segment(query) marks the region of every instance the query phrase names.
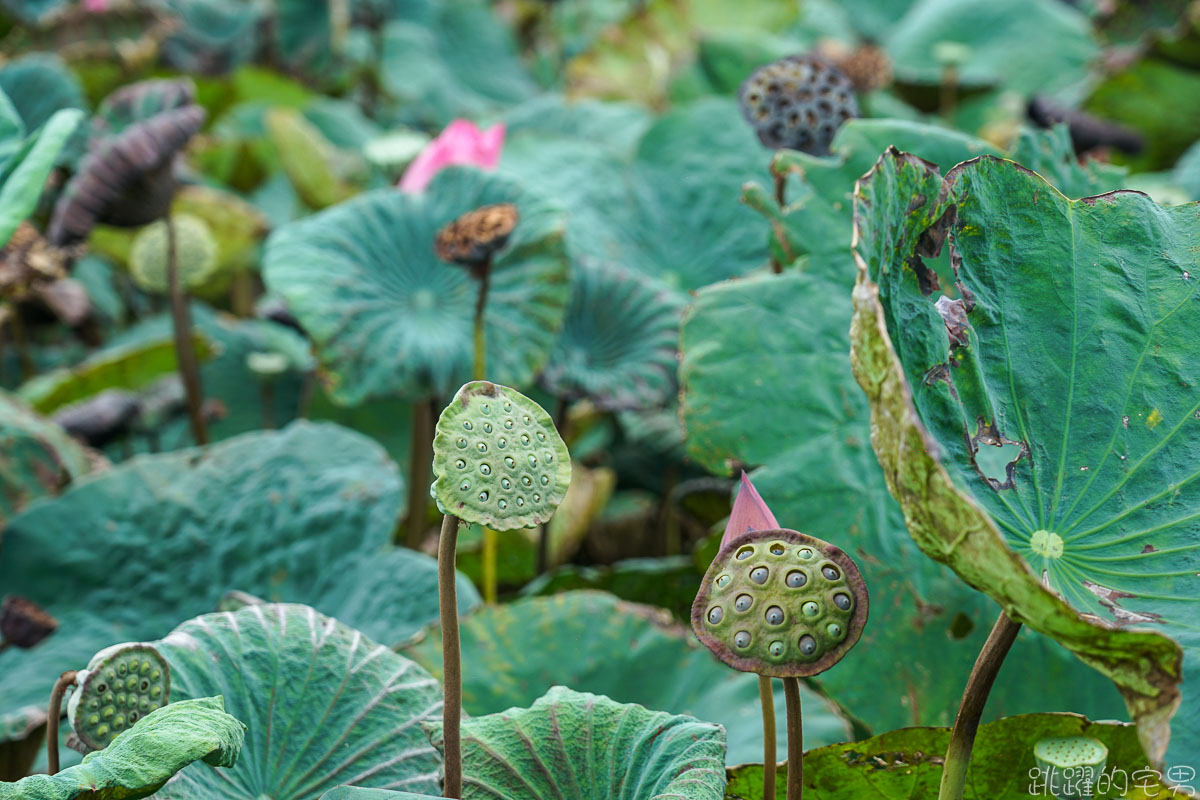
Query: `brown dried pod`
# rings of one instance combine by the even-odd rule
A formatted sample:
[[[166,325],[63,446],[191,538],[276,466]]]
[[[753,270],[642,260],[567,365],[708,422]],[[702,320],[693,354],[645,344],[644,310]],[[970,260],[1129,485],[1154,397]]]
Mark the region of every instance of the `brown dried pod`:
[[[7,595],[0,605],[0,636],[5,644],[24,649],[32,648],[54,633],[58,627],[58,621],[43,608],[31,600],[19,595]]]
[[[868,592],[859,570],[847,553],[829,543],[790,529],[751,531],[727,541],[705,575],[691,611],[692,627],[699,639],[723,662],[736,669],[769,677],[790,678],[817,675],[837,663],[858,640],[868,617]]]
[[[751,74],[739,89],[739,103],[744,117],[753,127],[764,146],[774,149],[788,148],[818,155],[826,155],[836,131],[846,120],[860,116],[851,80],[831,63],[815,55],[804,54],[790,56],[760,67]]]
[[[885,51],[876,44],[865,43],[832,58],[836,66],[848,77],[856,92],[864,94],[883,88],[891,84],[893,80],[892,64]]]
[[[444,261],[474,267],[489,262],[493,255],[504,247],[520,219],[517,207],[510,203],[500,203],[481,207],[466,213],[441,228],[436,235],[434,245],[437,256]]]

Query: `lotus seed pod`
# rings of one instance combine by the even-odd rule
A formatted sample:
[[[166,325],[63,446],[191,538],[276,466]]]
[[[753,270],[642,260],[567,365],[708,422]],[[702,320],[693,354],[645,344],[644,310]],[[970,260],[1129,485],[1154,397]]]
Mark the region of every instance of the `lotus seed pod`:
[[[469,266],[477,266],[485,263],[507,243],[509,237],[519,221],[519,214],[516,206],[510,203],[503,203],[480,207],[461,216],[441,228],[435,236],[435,251],[439,258],[448,262]]]
[[[834,63],[848,78],[855,91],[864,94],[886,87],[892,83],[893,75],[891,62],[886,53],[881,47],[873,44],[863,44],[833,59]]]
[[[1039,740],[1034,747],[1034,754],[1038,767],[1043,771],[1050,794],[1061,800],[1065,800],[1091,796],[1091,790],[1105,769],[1108,752],[1107,747],[1097,739],[1081,736],[1077,737],[1049,738]],[[1086,787],[1087,794],[1081,793]]]
[[[19,648],[26,649],[34,647],[56,631],[58,627],[58,621],[40,606],[27,598],[17,595],[7,595],[0,606],[0,637],[5,642]]]
[[[175,250],[181,283],[188,288],[195,288],[204,284],[214,273],[218,264],[216,242],[207,224],[201,219],[192,215],[180,214],[171,216],[175,231]],[[134,239],[130,250],[129,263],[132,278],[143,290],[164,293],[168,290],[168,247],[166,222],[158,221],[142,229]]]
[[[842,550],[826,542],[792,530],[779,529],[744,533],[727,542],[708,569],[692,607],[692,627],[699,639],[726,664],[739,670],[770,677],[800,677],[820,674],[841,659],[860,637],[868,615],[868,592],[857,566]]]
[[[463,385],[437,422],[433,444],[433,483],[430,491],[442,512],[500,531],[536,526],[549,520],[565,496],[571,477],[570,456],[549,415],[536,403],[513,389],[482,380]]]
[[[758,68],[742,85],[739,91],[739,101],[743,115],[754,128],[762,144],[773,149],[789,148],[817,155],[826,155],[837,129],[847,120],[860,115],[850,79],[830,63],[813,55],[794,55]]]
[[[169,703],[170,671],[167,662],[155,648],[147,644],[127,643],[106,648],[95,655],[84,670],[77,673],[77,686],[68,703],[68,719],[80,742],[92,750],[102,750],[117,736],[154,710]]]

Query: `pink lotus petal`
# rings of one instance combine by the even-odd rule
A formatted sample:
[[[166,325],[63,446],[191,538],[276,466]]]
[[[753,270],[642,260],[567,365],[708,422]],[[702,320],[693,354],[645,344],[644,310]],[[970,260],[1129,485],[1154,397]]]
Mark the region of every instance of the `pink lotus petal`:
[[[90,12],[103,12],[108,10],[109,5],[108,0],[84,0],[83,7]]]
[[[465,165],[474,166],[487,170],[494,169],[498,163],[507,130],[502,122],[482,132],[473,122],[465,119],[455,119],[436,138],[427,145],[408,167],[401,179],[398,189],[407,193],[421,192],[439,171],[450,165]]]
[[[721,543],[722,548],[734,538],[749,531],[779,529],[779,523],[743,470],[741,474],[740,488],[733,504],[730,516]]]

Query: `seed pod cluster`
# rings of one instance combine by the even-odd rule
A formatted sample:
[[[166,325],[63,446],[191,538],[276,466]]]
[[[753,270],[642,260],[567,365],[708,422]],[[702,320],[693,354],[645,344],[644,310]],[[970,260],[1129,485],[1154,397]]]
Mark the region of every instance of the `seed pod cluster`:
[[[515,390],[485,381],[477,381],[464,385],[438,419],[435,432],[432,494],[443,512],[500,531],[534,526],[548,521],[565,496],[572,475],[569,454],[549,415],[537,404]]]
[[[466,213],[439,229],[435,238],[435,252],[442,261],[469,266],[478,266],[488,261],[497,252],[504,247],[519,221],[519,214],[516,206],[510,203],[501,203],[481,207]]]
[[[815,155],[826,155],[837,130],[846,120],[859,116],[859,110],[850,79],[829,62],[812,55],[793,55],[760,67],[742,85],[739,91],[739,102],[743,115],[753,127],[762,143],[772,149],[795,149]]]
[[[87,669],[77,674],[77,686],[68,704],[68,718],[81,743],[94,750],[103,749],[117,736],[154,710],[167,704],[170,692],[170,671],[167,662],[155,648],[147,644],[133,643],[112,646],[96,654],[89,663]]]
[[[868,615],[868,593],[857,566],[842,550],[826,542],[792,530],[780,529],[745,533],[727,542],[708,570],[692,607],[692,626],[699,639],[725,663],[740,670],[771,677],[799,677],[819,674],[837,662],[858,640]]]

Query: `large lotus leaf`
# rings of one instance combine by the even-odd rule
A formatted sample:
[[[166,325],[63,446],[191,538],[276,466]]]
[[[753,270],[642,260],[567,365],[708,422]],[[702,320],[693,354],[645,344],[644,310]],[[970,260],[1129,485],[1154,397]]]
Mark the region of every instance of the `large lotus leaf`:
[[[169,337],[107,348],[71,368],[60,368],[42,373],[24,384],[18,390],[18,395],[40,413],[50,414],[64,407],[89,398],[107,389],[135,390],[144,388],[163,377],[175,373],[177,365],[174,343]],[[203,363],[214,355],[215,345],[201,333],[195,332],[192,338],[193,349],[199,362]]]
[[[574,398],[586,397],[603,410],[646,408],[663,405],[674,391],[679,319],[683,304],[674,292],[641,275],[609,264],[580,264],[572,274],[570,303],[561,335],[540,380],[554,394]]]
[[[499,800],[513,796],[531,800],[721,800],[725,791],[725,733],[719,725],[693,718],[616,702],[609,698],[556,686],[527,708],[511,708],[502,712],[462,721],[464,800]],[[428,724],[435,745],[441,745],[441,722]]]
[[[506,247],[494,260],[485,318],[489,379],[509,385],[526,386],[545,362],[562,322],[568,300],[564,214],[511,179],[468,168],[452,168],[442,171],[421,194],[404,194],[391,189],[375,191],[275,231],[268,242],[264,260],[264,278],[270,290],[282,296],[317,345],[318,355],[333,381],[331,395],[340,403],[355,404],[371,397],[449,395],[471,377],[474,305],[479,286],[465,269],[438,260],[433,249],[434,236],[443,225],[480,206],[506,202],[517,205],[521,218]]]
[[[1074,202],[1014,163],[986,157],[956,167],[943,182],[933,167],[889,150],[856,191],[856,256],[861,266],[852,334],[856,374],[872,403],[873,441],[892,490],[904,509],[909,532],[927,555],[950,566],[969,584],[991,595],[1015,619],[1057,640],[1116,683],[1123,693],[1151,758],[1183,761],[1200,749],[1200,638],[1197,633],[1199,553],[1194,520],[1200,516],[1193,463],[1200,444],[1192,386],[1200,379],[1188,357],[1197,325],[1189,312],[1195,288],[1195,243],[1200,236],[1194,205],[1163,208],[1141,193],[1118,192]],[[934,253],[947,235],[964,303],[941,299],[936,307],[921,291],[922,255]],[[1007,447],[1000,470],[988,469],[985,457]],[[1182,690],[1184,700],[1172,732],[1167,725]]]
[[[638,141],[654,120],[648,109],[632,103],[599,101],[588,99],[568,100],[560,94],[544,93],[506,111],[503,118],[510,140],[526,136],[555,137],[588,141],[620,157],[633,157]]]
[[[856,556],[871,595],[872,614],[857,648],[817,680],[827,693],[875,731],[911,724],[950,724],[966,677],[996,615],[995,606],[920,553],[906,535],[900,507],[893,501],[870,446],[867,404],[860,398],[846,357],[850,302],[843,279],[787,272],[720,284],[701,291],[685,318],[681,338],[682,411],[690,457],[712,471],[730,474],[736,465],[762,465],[753,474],[754,483],[782,524],[826,540]],[[1031,682],[1023,671],[1002,672],[986,706],[989,716],[1037,710],[1077,710],[1100,718],[1121,714],[1120,698],[1103,680],[1046,639],[1023,635],[1010,658],[1040,678]]]
[[[61,623],[57,633],[32,650],[8,649],[0,654],[0,712],[45,701],[51,678],[66,669],[83,667],[95,652],[115,642],[160,638],[184,617],[213,611],[226,591],[240,590],[271,601],[304,601],[390,645],[404,640],[437,617],[436,564],[432,558],[389,545],[402,490],[395,466],[374,442],[337,426],[296,423],[282,431],[250,434],[205,448],[135,458],[71,488],[59,498],[33,506],[10,521],[0,543],[0,587],[42,603]],[[459,580],[460,609],[466,612],[479,596],[466,580]]]
[[[421,667],[347,626],[305,605],[251,605],[233,613],[210,614],[185,622],[155,645],[171,666],[172,693],[177,699],[221,693],[230,712],[248,724],[246,743],[236,768],[220,772],[198,766],[183,772],[158,795],[162,798],[229,800],[308,800],[339,784],[438,792],[441,760],[423,732],[421,724],[442,715],[441,686]]]
[[[479,0],[443,0],[427,4],[427,12],[418,18],[396,19],[385,25],[382,36],[381,78],[384,90],[397,103],[396,112],[406,121],[441,127],[457,117],[476,117],[528,99],[536,93],[536,85],[521,63],[510,29],[498,21],[488,4]]]
[[[0,781],[14,782],[28,776],[40,750],[45,736],[47,716],[47,710],[36,706],[29,706],[0,716]]]
[[[1168,169],[1196,138],[1200,125],[1200,75],[1194,70],[1163,59],[1145,58],[1139,60],[1129,68],[1107,78],[1093,91],[1086,104],[1088,111],[1131,128],[1142,134],[1146,145],[1144,151],[1136,157],[1117,156],[1139,170]]]
[[[574,262],[604,261],[653,276],[669,287],[687,292],[721,279],[741,275],[764,263],[767,253],[752,211],[735,203],[744,182],[765,179],[769,156],[743,121],[732,98],[710,98],[675,109],[657,120],[640,139],[632,162],[583,138],[527,134],[514,138],[507,148],[500,165],[562,204],[572,214],[568,245]]]
[[[0,532],[10,517],[38,498],[57,494],[72,481],[89,471],[89,463],[84,448],[57,425],[35,414],[16,398],[0,391]]]
[[[1086,81],[1088,64],[1100,54],[1092,35],[1089,22],[1082,12],[1065,4],[1044,3],[1039,0],[1010,0],[1004,4],[979,0],[919,0],[882,40],[898,80],[938,86],[943,80],[945,51],[951,45],[964,51],[956,69],[959,86],[998,85],[1025,95],[1035,92],[1062,94],[1076,100]]]
[[[80,83],[58,57],[45,53],[34,53],[6,63],[0,70],[0,88],[9,98],[20,115],[27,131],[34,131],[46,123],[58,110],[70,108],[85,110],[87,106]]]
[[[84,116],[82,111],[73,108],[55,111],[41,128],[27,137],[15,151],[7,154],[7,158],[0,157],[0,243],[7,243],[19,224],[33,213],[41,196],[46,180],[56,163],[60,152]]]
[[[105,749],[87,755],[81,764],[67,768],[54,775],[35,775],[13,783],[0,783],[0,800],[133,800],[155,794],[169,779],[194,762],[203,761],[213,768],[229,768],[238,763],[247,726],[225,711],[221,696],[206,696],[170,704],[154,711],[115,738]]]
[[[1030,714],[1006,718],[980,726],[974,744],[964,797],[968,800],[1025,800],[1031,796],[1048,796],[1044,777],[1039,780],[1033,748],[1038,739],[1080,736],[1096,738],[1109,748],[1105,776],[1094,785],[1095,797],[1166,798],[1172,794],[1147,767],[1148,761],[1139,744],[1135,727],[1127,723],[1093,722],[1074,714]],[[805,797],[815,800],[857,800],[868,797],[884,800],[922,800],[937,797],[950,733],[948,727],[898,729],[855,743],[834,745],[808,751],[804,756]],[[764,773],[762,764],[746,764],[730,769],[726,800],[761,800]],[[781,765],[777,774],[777,796],[785,796],[786,768]]]
[[[168,0],[163,4],[180,22],[162,45],[162,58],[168,64],[186,74],[218,75],[224,76],[246,61],[253,57],[259,44],[259,29],[266,11],[265,4],[254,2],[230,2],[226,0]]]
[[[512,705],[527,705],[550,687],[560,683],[627,702],[720,723],[727,730],[730,764],[762,758],[762,728],[757,677],[726,668],[660,609],[626,603],[602,592],[582,591],[541,598],[526,598],[508,605],[488,607],[462,619],[461,631],[464,668],[464,710],[471,715],[497,713]],[[850,728],[825,699],[803,686],[806,741],[818,745],[849,739]],[[441,675],[441,642],[439,630],[432,626],[425,635],[402,650],[437,675]],[[776,691],[779,757],[786,755],[782,691]]]
[[[379,789],[344,786],[340,786],[324,793],[319,800],[440,800],[441,795],[428,795]]]

